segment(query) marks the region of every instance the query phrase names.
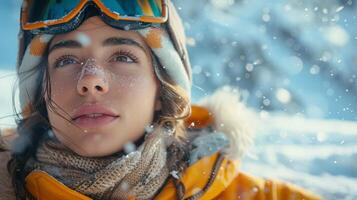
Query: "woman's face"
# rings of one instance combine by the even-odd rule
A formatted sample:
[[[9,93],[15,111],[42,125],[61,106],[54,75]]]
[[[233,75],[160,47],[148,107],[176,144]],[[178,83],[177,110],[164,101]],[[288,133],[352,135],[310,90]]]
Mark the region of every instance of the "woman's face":
[[[160,106],[158,98],[159,83],[154,73],[150,52],[142,37],[137,32],[117,30],[107,25],[98,17],[91,17],[74,31],[55,36],[50,45],[48,59],[48,68],[51,86],[51,92],[50,96],[53,108],[49,104],[49,99],[46,99],[49,119],[56,137],[64,144],[77,153],[83,156],[104,156],[120,151],[127,144],[133,142],[143,136],[146,127],[152,123],[154,113]]]

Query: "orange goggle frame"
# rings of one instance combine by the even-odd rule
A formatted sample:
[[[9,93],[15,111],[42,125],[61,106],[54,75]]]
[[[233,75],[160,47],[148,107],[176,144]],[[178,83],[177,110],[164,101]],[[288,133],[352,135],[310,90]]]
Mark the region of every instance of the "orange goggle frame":
[[[29,22],[29,9],[31,9],[31,5],[35,0],[24,0],[21,12],[21,24],[23,30],[34,30],[67,23],[76,17],[89,2],[95,4],[100,10],[104,14],[114,20],[136,21],[140,22],[151,23],[165,23],[168,18],[168,11],[167,0],[132,0],[137,2],[141,9],[144,15],[140,16],[138,15],[134,16],[122,15],[114,10],[105,5],[101,0],[80,0],[74,8],[69,12],[62,17],[57,19],[46,19],[39,21],[33,22]],[[161,7],[161,16],[154,16],[151,6],[149,1],[155,2],[157,4]]]

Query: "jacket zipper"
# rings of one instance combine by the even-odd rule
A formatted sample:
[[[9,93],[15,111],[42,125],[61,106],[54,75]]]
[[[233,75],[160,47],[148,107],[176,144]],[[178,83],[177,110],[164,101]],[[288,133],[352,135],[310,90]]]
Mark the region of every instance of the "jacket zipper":
[[[217,173],[224,159],[224,157],[222,153],[219,153],[218,157],[215,162],[212,173],[211,174],[208,181],[202,190],[191,196],[185,199],[186,200],[197,200],[210,188],[214,181],[217,175]]]

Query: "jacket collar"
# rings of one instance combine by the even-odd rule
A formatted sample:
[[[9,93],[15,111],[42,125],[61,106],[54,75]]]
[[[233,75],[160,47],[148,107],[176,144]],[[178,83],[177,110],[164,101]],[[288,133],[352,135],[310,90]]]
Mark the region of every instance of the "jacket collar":
[[[199,197],[200,200],[206,200],[214,198],[222,192],[232,181],[238,173],[239,165],[239,161],[233,161],[228,159],[221,153],[218,152],[210,156],[205,157],[195,163],[187,169],[183,175],[181,180],[186,189],[185,196],[184,198],[193,199]],[[75,191],[64,185],[45,172],[41,171],[32,171],[26,178],[26,189],[37,199],[51,199],[55,200],[72,199],[89,200],[92,199]],[[168,181],[168,182],[154,200],[167,200],[176,198],[176,192],[177,192],[172,179]]]
[[[227,159],[224,155],[218,152],[210,156],[205,157],[198,161],[188,168],[186,170],[182,177],[181,181],[185,187],[185,192],[184,199],[194,199],[207,200],[212,199],[217,196],[226,189],[236,176],[239,171],[239,161],[234,161]],[[164,187],[155,199],[156,200],[164,200],[175,199],[177,193],[176,188],[174,185],[173,180],[169,180],[168,184]]]

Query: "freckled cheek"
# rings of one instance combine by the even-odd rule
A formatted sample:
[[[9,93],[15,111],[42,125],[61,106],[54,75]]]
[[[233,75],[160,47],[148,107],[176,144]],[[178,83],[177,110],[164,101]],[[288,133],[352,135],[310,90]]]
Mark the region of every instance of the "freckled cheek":
[[[111,84],[112,88],[113,89],[125,91],[128,90],[132,92],[136,91],[139,92],[145,91],[150,92],[146,90],[151,90],[156,87],[156,83],[154,78],[149,76],[141,75],[116,75],[112,80]]]
[[[73,77],[69,76],[63,76],[53,75],[51,78],[51,98],[55,101],[63,101],[66,99],[71,97],[74,92],[75,92],[77,87],[77,83],[75,79]],[[61,102],[57,102],[55,103],[60,103],[61,105]]]

